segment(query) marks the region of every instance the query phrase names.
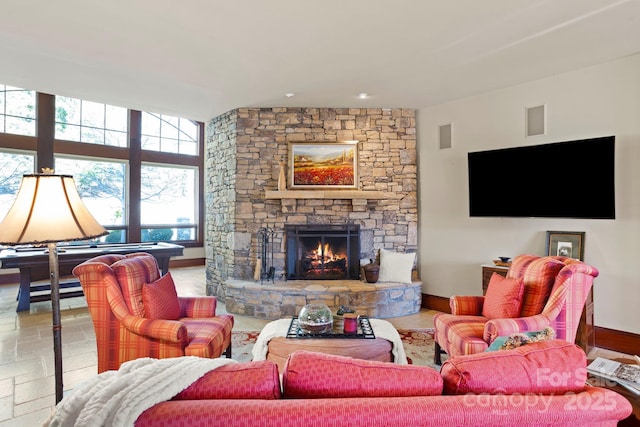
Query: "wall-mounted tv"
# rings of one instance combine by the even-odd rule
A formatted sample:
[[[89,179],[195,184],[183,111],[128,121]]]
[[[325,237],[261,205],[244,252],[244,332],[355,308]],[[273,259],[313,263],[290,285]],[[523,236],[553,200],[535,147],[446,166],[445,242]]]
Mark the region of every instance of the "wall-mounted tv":
[[[469,211],[471,217],[534,217],[600,219],[615,219],[615,136],[597,138],[468,153]]]

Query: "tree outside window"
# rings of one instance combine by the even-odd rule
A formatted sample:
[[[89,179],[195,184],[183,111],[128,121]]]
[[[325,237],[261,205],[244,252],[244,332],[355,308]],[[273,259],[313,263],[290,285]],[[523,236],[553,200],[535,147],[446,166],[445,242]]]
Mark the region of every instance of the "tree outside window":
[[[153,113],[143,112],[141,122],[142,127],[141,138],[141,145],[143,149],[147,150],[190,155],[198,155],[198,125],[193,121],[182,118]]]
[[[126,190],[125,183],[126,163],[112,162],[57,157],[56,162],[56,173],[69,175],[73,176],[81,198],[91,213],[101,225],[112,230],[105,240],[110,243],[116,243],[125,242],[124,228],[126,215]]]
[[[88,143],[123,147],[127,147],[128,114],[125,108],[60,96],[56,96],[56,116],[55,135],[57,139]]]
[[[0,169],[0,218],[4,218],[12,205],[21,183],[24,174],[32,174],[34,171],[35,155],[13,153],[9,152],[0,152],[0,163],[2,166]]]
[[[196,227],[196,214],[195,210],[197,189],[196,182],[197,172],[196,168],[187,168],[144,164],[141,169],[142,190],[141,195],[141,215],[142,241],[148,241],[191,240],[195,239]]]
[[[0,84],[0,132],[14,134],[29,136],[35,136],[36,132],[36,99],[35,92],[10,86]]]

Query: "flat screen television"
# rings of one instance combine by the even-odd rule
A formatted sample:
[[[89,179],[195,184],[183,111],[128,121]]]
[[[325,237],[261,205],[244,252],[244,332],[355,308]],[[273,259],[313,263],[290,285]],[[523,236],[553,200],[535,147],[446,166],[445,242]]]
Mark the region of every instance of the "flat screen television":
[[[471,217],[534,217],[600,219],[615,219],[615,136],[595,138],[512,148],[473,152],[468,152],[469,212]]]

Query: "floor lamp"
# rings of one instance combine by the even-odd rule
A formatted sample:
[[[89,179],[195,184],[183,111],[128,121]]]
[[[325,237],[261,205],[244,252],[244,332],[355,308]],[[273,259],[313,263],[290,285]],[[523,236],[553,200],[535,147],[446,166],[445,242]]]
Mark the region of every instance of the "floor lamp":
[[[62,399],[63,393],[62,351],[61,336],[59,277],[57,242],[89,239],[104,235],[109,233],[93,217],[83,203],[78,193],[73,177],[68,175],[54,175],[52,169],[44,169],[42,174],[24,175],[17,195],[11,208],[0,225],[0,243],[12,245],[25,244],[48,244],[51,287],[52,319],[56,397],[56,404]]]

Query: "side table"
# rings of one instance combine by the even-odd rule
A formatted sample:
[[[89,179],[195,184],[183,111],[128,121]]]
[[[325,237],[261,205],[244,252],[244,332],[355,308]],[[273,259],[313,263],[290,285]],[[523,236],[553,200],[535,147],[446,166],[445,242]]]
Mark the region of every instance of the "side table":
[[[612,390],[625,397],[632,404],[633,411],[627,418],[618,422],[618,427],[623,427],[640,426],[640,397],[623,387],[618,385],[612,381],[604,379],[588,373],[589,378],[588,382],[593,385]],[[627,358],[613,358],[611,359],[623,363],[636,364],[635,360]],[[591,363],[593,361],[588,359],[587,364]]]
[[[500,266],[482,265],[482,281],[483,295],[485,294],[491,277],[494,272],[504,277],[508,271],[508,267]]]

